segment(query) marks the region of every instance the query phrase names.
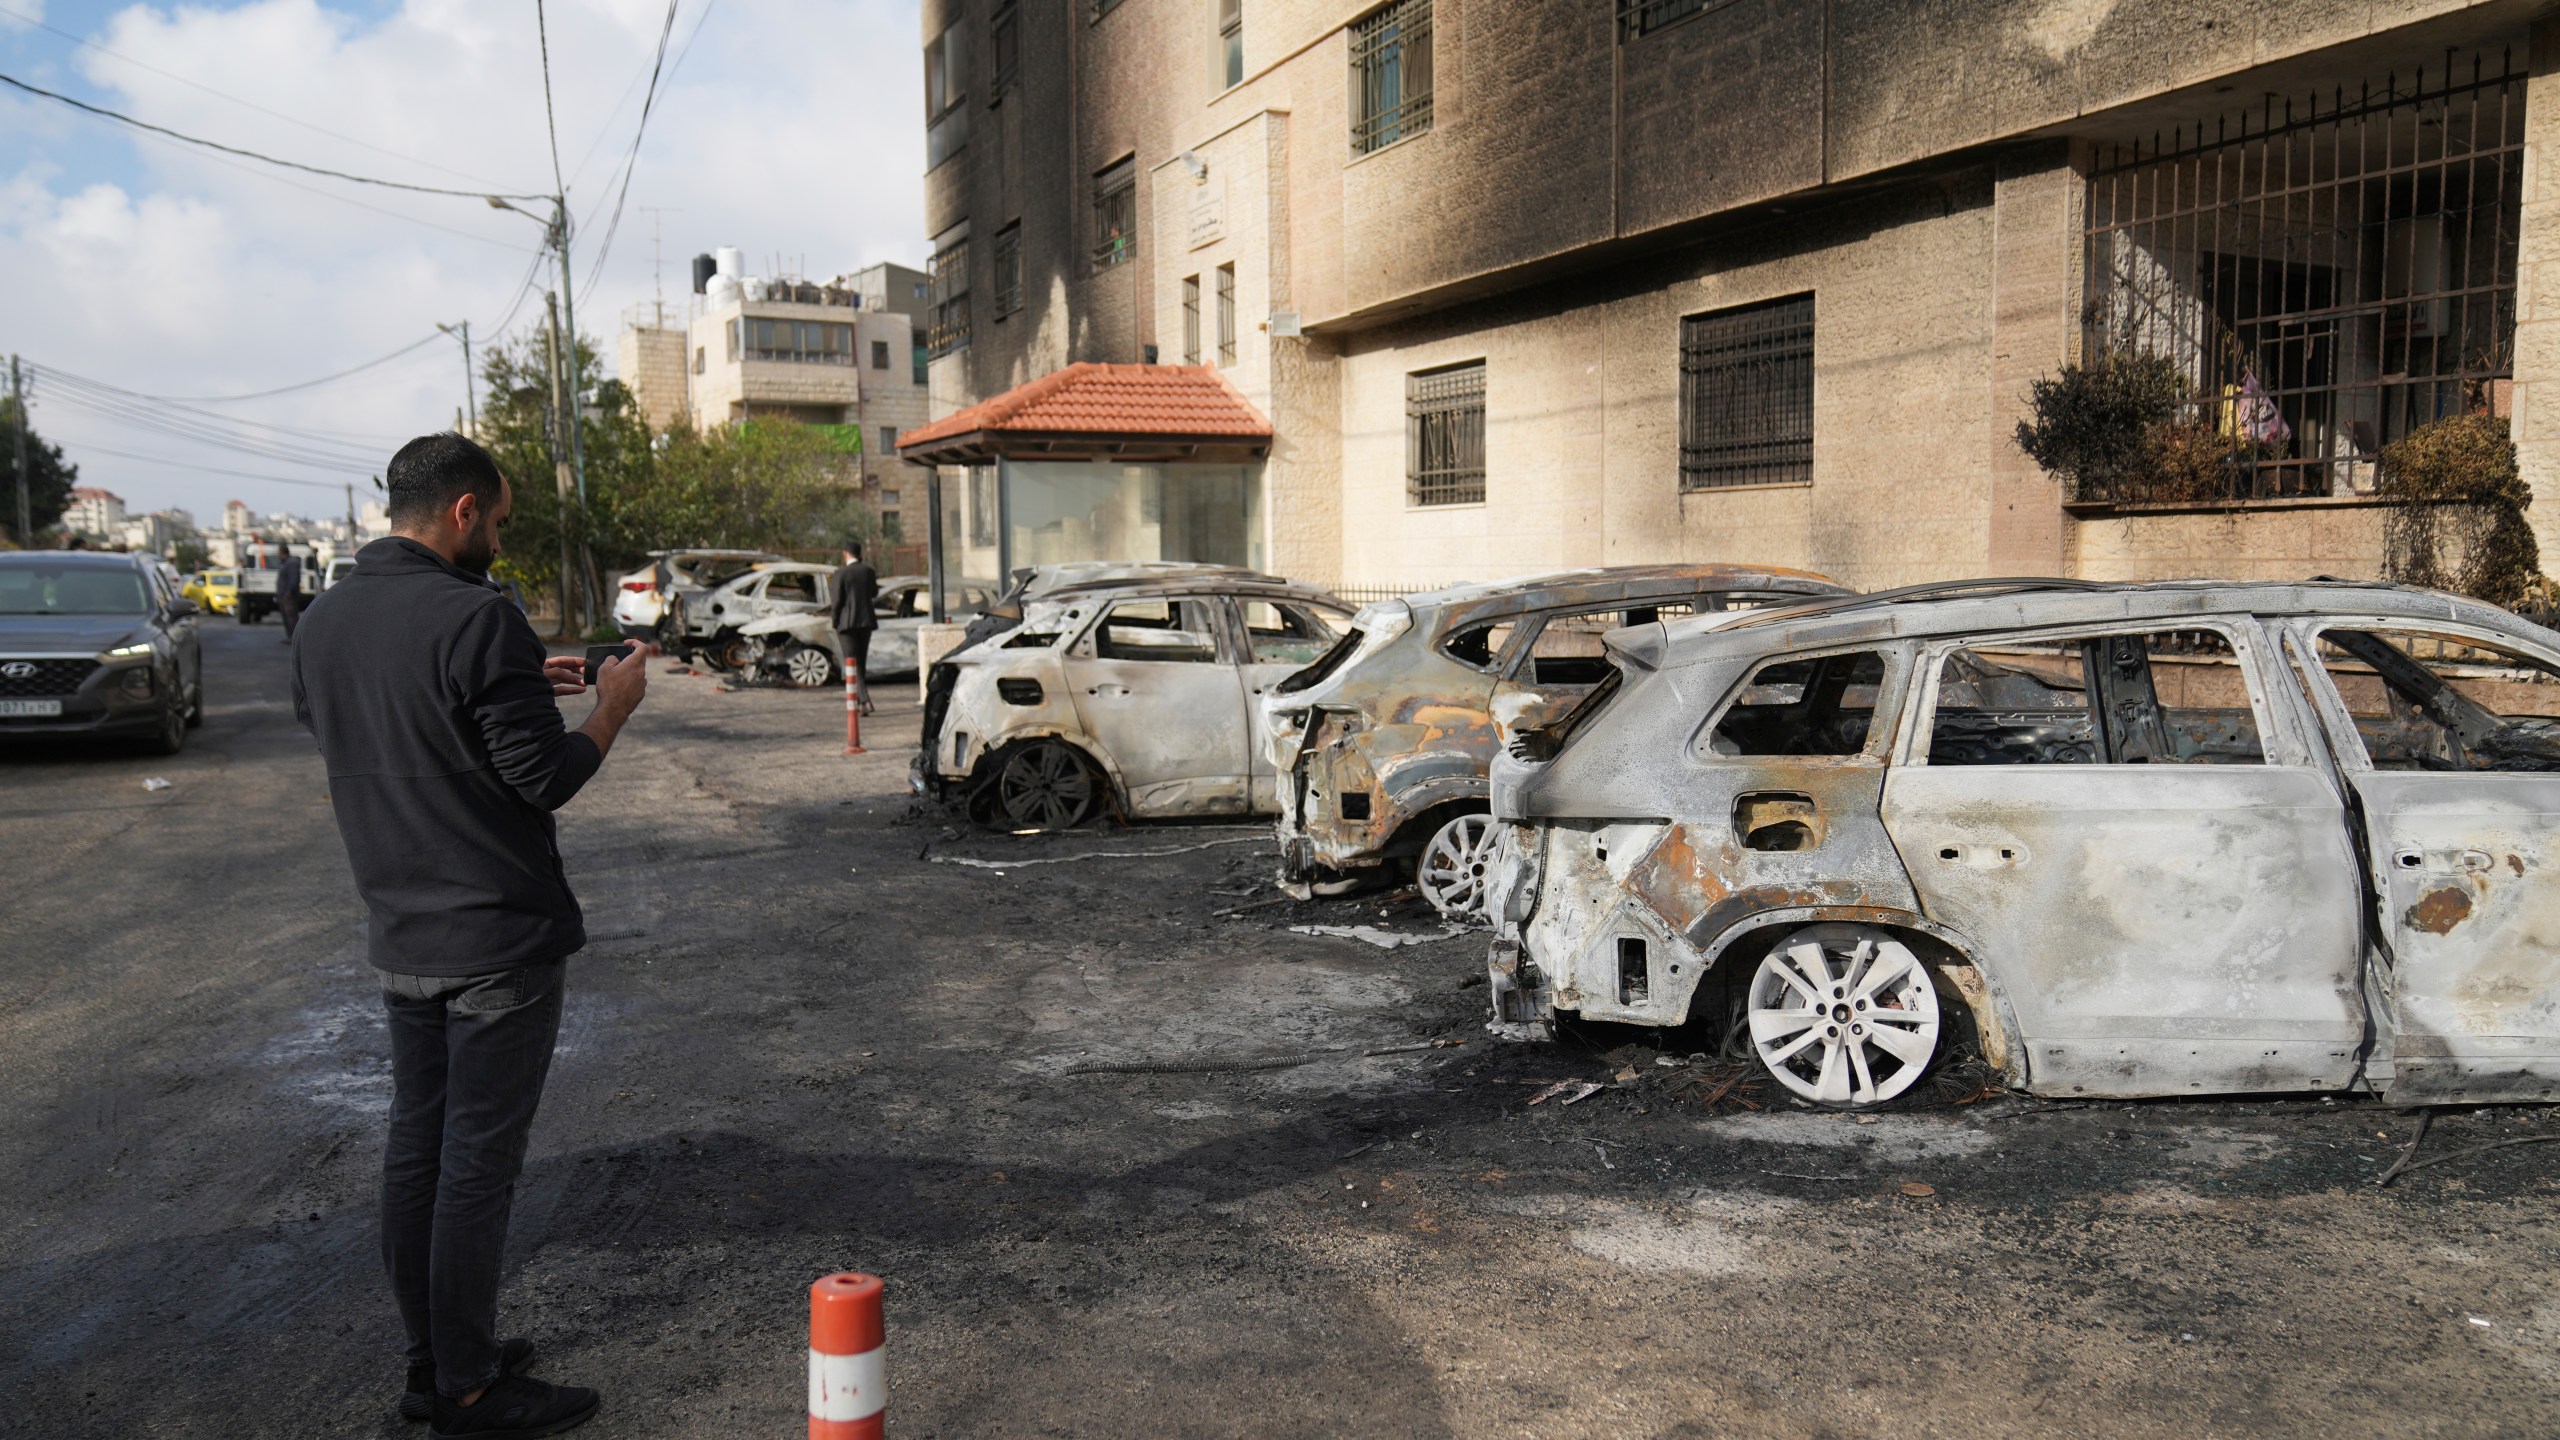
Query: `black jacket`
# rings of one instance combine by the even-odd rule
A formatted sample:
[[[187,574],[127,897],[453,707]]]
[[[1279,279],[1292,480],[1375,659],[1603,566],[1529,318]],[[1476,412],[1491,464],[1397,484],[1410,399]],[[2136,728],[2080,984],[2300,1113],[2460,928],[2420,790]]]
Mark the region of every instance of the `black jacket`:
[[[581,911],[565,877],[550,813],[573,797],[602,761],[593,741],[566,728],[542,665],[546,652],[522,613],[486,581],[449,564],[416,541],[394,536],[362,547],[355,569],[310,604],[295,639],[293,686],[297,716],[314,734],[327,767],[329,792],[359,891],[368,907],[370,960],[385,971],[434,976],[482,974],[565,957],[585,944]]]
[[[879,583],[876,572],[864,562],[856,560],[839,567],[833,574],[831,611],[833,628],[839,631],[872,630],[878,628],[874,609]]]

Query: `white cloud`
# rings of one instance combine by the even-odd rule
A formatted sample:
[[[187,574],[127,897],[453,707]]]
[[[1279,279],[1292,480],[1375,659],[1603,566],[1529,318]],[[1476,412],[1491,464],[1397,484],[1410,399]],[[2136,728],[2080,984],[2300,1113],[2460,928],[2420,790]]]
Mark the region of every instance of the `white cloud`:
[[[57,368],[145,392],[192,395],[268,390],[369,360],[467,315],[482,340],[513,298],[540,236],[535,224],[472,200],[411,194],[289,174],[114,130],[32,100],[1,103],[0,171],[0,274],[39,282],[4,287],[0,343]],[[687,290],[686,256],[722,244],[796,258],[821,276],[884,258],[916,263],[923,253],[916,12],[885,0],[717,0],[684,66],[661,91],[616,242],[595,293],[577,296],[582,328],[610,344],[622,310],[651,294],[649,206],[661,208],[669,293]],[[532,8],[518,0],[409,0],[374,19],[304,0],[256,0],[228,9],[128,7],[90,35],[124,61],[19,28],[8,42],[24,57],[45,40],[81,95],[160,125],[330,168],[464,190],[547,191],[551,172]],[[663,11],[662,0],[552,0],[548,16],[562,160],[581,227],[576,276],[583,287],[612,204],[609,176],[628,145]],[[310,473],[118,426],[39,393],[35,418],[99,482],[141,507],[181,504],[208,515],[236,493],[258,508],[334,509],[331,495],[81,453],[84,443],[284,476]],[[448,423],[461,401],[460,355],[441,344],[339,385],[224,410],[255,418],[364,436],[386,456],[399,437]],[[705,0],[682,0],[672,51],[691,35]],[[188,78],[304,124],[222,98],[153,70]]]

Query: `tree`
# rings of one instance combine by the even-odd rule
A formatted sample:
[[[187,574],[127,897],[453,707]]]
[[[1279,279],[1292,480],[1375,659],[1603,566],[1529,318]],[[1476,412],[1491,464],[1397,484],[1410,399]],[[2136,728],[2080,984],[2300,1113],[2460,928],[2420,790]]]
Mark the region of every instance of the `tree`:
[[[70,492],[78,477],[78,465],[64,461],[61,446],[45,441],[30,425],[28,440],[30,520],[33,536],[41,536],[53,529],[70,503]],[[17,400],[0,394],[0,526],[21,549],[33,543],[30,536],[17,534]]]
[[[2154,355],[2117,351],[2102,353],[2087,364],[2066,364],[2054,377],[2033,381],[2029,390],[2033,421],[2018,424],[2015,443],[2045,470],[2065,481],[2074,500],[2115,500],[2139,497],[2158,469],[2160,428],[2173,418],[2186,385],[2172,362]]]

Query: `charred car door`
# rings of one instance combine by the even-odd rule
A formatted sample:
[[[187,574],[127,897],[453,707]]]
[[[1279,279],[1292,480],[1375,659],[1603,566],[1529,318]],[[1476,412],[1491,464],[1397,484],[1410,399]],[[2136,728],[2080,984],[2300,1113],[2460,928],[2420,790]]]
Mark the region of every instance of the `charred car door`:
[[[1338,612],[1325,612],[1295,602],[1237,597],[1233,600],[1235,627],[1243,648],[1243,661],[1237,672],[1250,728],[1248,738],[1252,807],[1257,812],[1279,809],[1278,774],[1272,762],[1267,720],[1261,702],[1272,686],[1301,670],[1331,649],[1348,617]]]
[[[1118,767],[1132,811],[1142,817],[1243,812],[1248,800],[1247,728],[1237,666],[1222,624],[1223,596],[1126,598],[1110,605],[1071,649],[1063,664],[1075,709],[1086,731]]]
[[[2379,1028],[2391,1059],[2389,1096],[2396,1103],[2550,1100],[2560,1091],[2560,658],[2524,639],[2453,627],[2420,627],[2403,621],[2305,623],[2296,635],[2295,658],[2307,656],[2338,760],[2358,798],[2388,972],[2378,987],[2389,1009]]]
[[[2191,628],[1980,637],[1931,646],[1883,797],[1883,817],[1927,914],[1971,941],[1977,963],[2009,999],[2037,1091],[2134,1095],[2339,1088],[2356,1075],[2364,1033],[2358,888],[2342,798],[2297,694],[2271,689],[2266,639],[2252,621],[2204,621]]]

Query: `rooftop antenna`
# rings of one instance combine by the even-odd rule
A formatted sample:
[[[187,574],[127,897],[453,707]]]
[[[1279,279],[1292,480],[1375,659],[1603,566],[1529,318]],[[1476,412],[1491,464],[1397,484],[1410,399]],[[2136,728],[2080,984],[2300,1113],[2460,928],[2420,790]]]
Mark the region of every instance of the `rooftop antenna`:
[[[664,328],[662,234],[662,216],[666,213],[683,213],[681,207],[658,207],[644,206],[639,208],[652,216],[653,272],[653,305],[657,328]]]

